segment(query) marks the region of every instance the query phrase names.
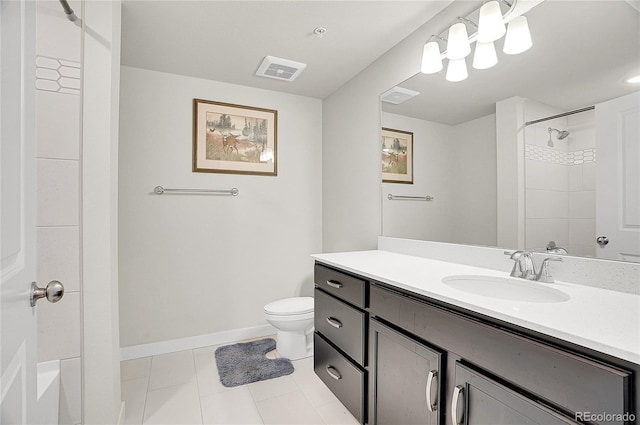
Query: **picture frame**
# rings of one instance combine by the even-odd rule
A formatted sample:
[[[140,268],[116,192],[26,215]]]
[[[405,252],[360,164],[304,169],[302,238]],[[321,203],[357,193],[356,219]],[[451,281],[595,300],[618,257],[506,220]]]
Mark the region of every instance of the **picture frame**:
[[[382,128],[381,134],[382,144],[381,156],[382,164],[382,181],[386,183],[390,183],[413,184],[413,132],[387,128]]]
[[[277,176],[277,110],[193,98],[193,157],[192,172],[243,174],[271,176]]]

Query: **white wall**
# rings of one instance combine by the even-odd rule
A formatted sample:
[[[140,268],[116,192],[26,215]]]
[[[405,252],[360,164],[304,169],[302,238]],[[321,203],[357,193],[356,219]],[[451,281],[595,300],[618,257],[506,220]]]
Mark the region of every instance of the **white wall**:
[[[120,300],[121,346],[128,346],[220,332],[266,324],[263,315],[263,305],[279,298],[313,294],[313,262],[309,255],[322,250],[322,181],[322,112],[320,100],[218,82],[127,67],[121,67],[119,220]],[[278,175],[274,177],[192,172],[192,98],[199,98],[278,110]],[[172,188],[240,189],[237,197],[202,195],[155,195],[151,192],[156,185]]]
[[[439,34],[458,16],[465,16],[471,7],[479,7],[480,1],[453,2],[443,1],[441,6],[444,10],[382,56],[371,65],[323,101],[323,224],[323,252],[330,252],[377,248],[377,237],[381,231],[380,105],[379,96],[383,92],[419,72],[423,45],[432,34]]]
[[[497,179],[496,172],[497,168],[496,149],[496,117],[494,113],[453,127],[451,140],[449,146],[452,152],[450,156],[450,170],[453,189],[451,202],[452,237],[449,242],[477,245],[496,246],[497,242]]]
[[[89,1],[84,3],[83,23],[85,28],[83,47],[83,66],[82,141],[82,229],[83,328],[83,394],[84,409],[82,424],[106,424],[117,423],[121,410],[118,308],[118,265],[117,261],[118,235],[117,195],[119,82],[121,18],[121,2],[117,0],[104,1]]]
[[[452,237],[451,205],[452,201],[451,158],[452,127],[446,125],[389,113],[381,112],[382,127],[413,132],[413,171],[413,184],[404,184],[382,183],[382,229],[384,235],[405,238],[449,242]],[[435,199],[429,202],[388,200],[387,195],[391,193],[395,195],[418,196],[432,195]]]
[[[61,376],[61,392],[59,408],[59,420],[61,424],[81,423],[81,342],[80,211],[80,118],[81,28],[68,20],[57,2],[38,1],[36,11],[36,82],[28,82],[36,85],[36,161],[38,182],[37,191],[37,281],[42,288],[52,280],[60,280],[65,287],[64,297],[56,305],[40,300],[36,310],[38,325],[38,361],[60,360]],[[70,6],[81,15],[81,1],[71,1]]]
[[[382,204],[383,234],[387,236],[454,243],[495,246],[497,227],[496,206],[497,200],[496,177],[496,131],[495,114],[457,125],[451,126],[383,112],[381,126],[414,132],[414,181],[413,185],[382,183]],[[388,201],[387,193],[417,196],[432,195],[434,200],[429,202]]]

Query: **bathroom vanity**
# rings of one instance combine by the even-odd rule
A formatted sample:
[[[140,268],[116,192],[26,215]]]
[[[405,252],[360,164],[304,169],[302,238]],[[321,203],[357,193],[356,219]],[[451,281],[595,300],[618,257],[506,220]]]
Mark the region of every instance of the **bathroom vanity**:
[[[639,296],[566,283],[546,284],[567,295],[561,300],[539,302],[497,299],[461,291],[442,283],[444,277],[454,275],[480,275],[500,279],[508,273],[382,251],[366,251],[317,255],[315,269],[315,372],[361,423],[378,424],[565,424],[569,423],[636,424],[639,400],[636,376],[640,374]]]

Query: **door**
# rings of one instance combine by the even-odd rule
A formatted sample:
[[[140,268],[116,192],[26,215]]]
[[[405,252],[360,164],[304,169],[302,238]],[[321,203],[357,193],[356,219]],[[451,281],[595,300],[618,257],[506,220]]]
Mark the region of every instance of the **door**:
[[[440,400],[442,378],[441,369],[441,354],[371,318],[370,323],[370,357],[371,361],[370,386],[370,425],[427,424],[435,425],[440,423]]]
[[[595,109],[596,127],[596,229],[597,256],[600,258],[640,262],[640,93],[635,93],[598,104]]]
[[[544,425],[577,424],[579,423],[539,403],[503,386],[487,377],[456,361],[455,372],[455,385],[451,400],[452,424],[463,425],[511,425],[515,424],[528,425]]]
[[[0,41],[1,45],[0,68],[0,132],[1,138],[0,151],[0,345],[0,424],[29,424],[34,422],[36,410],[36,316],[29,299],[30,283],[35,280],[35,157],[35,1],[1,1],[0,6]]]

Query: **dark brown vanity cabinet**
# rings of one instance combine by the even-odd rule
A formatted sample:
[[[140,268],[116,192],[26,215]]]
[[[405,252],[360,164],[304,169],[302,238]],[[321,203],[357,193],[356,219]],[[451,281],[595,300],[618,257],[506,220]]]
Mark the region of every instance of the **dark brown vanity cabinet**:
[[[640,398],[637,382],[640,365],[626,361],[445,303],[382,283],[365,279],[316,264],[316,330],[315,371],[360,422],[373,425],[420,424],[448,425],[585,424],[639,425],[638,408]],[[332,291],[348,287],[349,292],[335,293],[323,290],[328,280],[341,288],[328,285]]]
[[[455,367],[455,385],[452,396],[452,424],[483,425],[512,425],[516,424],[549,425],[578,424],[578,422],[535,401],[485,376],[471,368],[456,362]]]
[[[368,287],[368,281],[316,263],[314,277],[316,286],[314,296],[314,371],[360,423],[366,423],[367,412],[366,407],[367,369],[366,371],[367,351],[366,347],[367,337],[368,313],[365,311]]]
[[[374,319],[370,320],[370,349],[369,353],[371,370],[369,390],[370,403],[369,423],[383,425],[393,425],[402,424],[406,425],[421,424],[435,425],[439,423],[441,392],[440,377],[442,373],[441,353],[410,338]]]

